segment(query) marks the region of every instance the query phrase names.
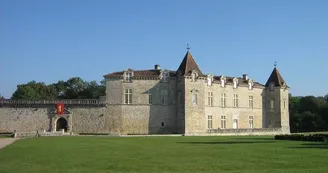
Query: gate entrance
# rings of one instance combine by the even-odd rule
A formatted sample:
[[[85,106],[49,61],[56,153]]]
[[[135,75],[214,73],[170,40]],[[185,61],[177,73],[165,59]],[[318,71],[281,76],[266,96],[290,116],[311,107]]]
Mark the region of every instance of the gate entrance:
[[[56,123],[56,131],[61,131],[63,128],[66,133],[67,131],[67,120],[64,118],[59,118]]]

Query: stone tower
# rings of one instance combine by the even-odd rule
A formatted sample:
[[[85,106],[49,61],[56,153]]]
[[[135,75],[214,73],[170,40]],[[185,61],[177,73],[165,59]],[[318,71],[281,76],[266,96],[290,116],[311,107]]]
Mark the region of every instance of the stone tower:
[[[266,95],[265,104],[266,115],[265,113],[266,119],[266,123],[265,127],[270,128],[281,128],[283,133],[290,133],[289,118],[289,107],[288,109],[289,101],[289,88],[276,67],[275,66],[268,80],[265,85],[265,91]]]
[[[201,127],[204,121],[205,123],[204,112],[205,105],[204,96],[204,80],[202,80],[203,75],[201,71],[190,52],[188,50],[177,71],[177,81],[178,97],[179,102],[177,107],[177,111],[178,119],[181,129],[180,129],[183,133],[196,132],[202,132],[205,127]]]

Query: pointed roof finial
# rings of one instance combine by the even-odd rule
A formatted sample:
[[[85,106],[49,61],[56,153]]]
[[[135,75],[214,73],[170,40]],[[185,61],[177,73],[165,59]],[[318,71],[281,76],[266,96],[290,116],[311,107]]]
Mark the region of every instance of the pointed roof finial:
[[[277,61],[274,62],[274,67],[278,66],[277,65]]]
[[[186,48],[188,52],[190,49],[190,47],[188,43],[187,44],[187,48]]]

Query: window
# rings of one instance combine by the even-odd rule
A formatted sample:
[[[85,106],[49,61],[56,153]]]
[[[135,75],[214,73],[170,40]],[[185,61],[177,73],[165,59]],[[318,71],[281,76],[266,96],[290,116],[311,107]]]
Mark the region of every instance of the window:
[[[192,81],[196,81],[196,80],[198,76],[198,74],[196,70],[193,70],[191,76],[192,74]]]
[[[252,90],[253,88],[253,81],[251,80],[249,80],[248,85],[249,90]]]
[[[211,86],[212,84],[212,78],[211,77],[207,77],[207,82],[208,86]]]
[[[221,107],[226,107],[226,94],[225,93],[221,93]]]
[[[213,92],[208,92],[208,106],[213,106]]]
[[[208,124],[207,125],[208,129],[212,129],[212,115],[208,115]]]
[[[253,116],[249,116],[249,128],[254,128],[253,123]]]
[[[194,93],[192,95],[192,103],[193,105],[197,105],[197,95],[198,94]]]
[[[234,107],[238,107],[238,94],[234,94],[233,97],[234,101],[233,105]]]
[[[238,119],[233,119],[233,128],[236,129],[238,128]]]
[[[233,80],[233,88],[235,88],[236,89],[238,84],[238,80],[239,79],[235,78]]]
[[[252,108],[253,108],[254,104],[253,106],[253,96],[249,96],[249,107]]]
[[[125,104],[132,104],[132,89],[125,89]]]
[[[167,82],[169,79],[169,73],[167,72],[163,72],[163,82]]]
[[[226,117],[225,116],[221,116],[221,128],[224,129],[226,128]]]
[[[284,98],[283,102],[283,106],[285,110],[286,108],[286,100]]]
[[[167,95],[168,95],[167,91],[162,91],[161,100],[161,104],[163,105],[167,105]]]
[[[269,86],[270,88],[269,87],[270,91],[272,91],[274,90],[274,87],[275,85],[272,81]]]
[[[273,99],[271,99],[270,102],[270,109],[274,109],[274,106],[275,102],[274,104],[275,100]]]
[[[163,123],[162,121],[161,126],[164,127],[165,125],[164,121]]]
[[[152,104],[152,94],[150,92],[148,96],[149,104]]]
[[[225,80],[223,79],[221,79],[221,87],[225,87]]]
[[[125,79],[127,81],[131,81],[132,73],[130,72],[126,72]]]

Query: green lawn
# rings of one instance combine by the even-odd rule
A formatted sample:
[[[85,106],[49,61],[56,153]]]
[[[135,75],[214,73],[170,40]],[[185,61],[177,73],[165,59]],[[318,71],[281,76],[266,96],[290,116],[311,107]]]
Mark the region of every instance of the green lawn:
[[[270,137],[124,137],[42,137],[19,140],[0,150],[0,173],[21,173],[25,172],[38,173],[60,173],[64,172],[71,173],[139,172],[141,173],[176,172],[241,172],[251,173],[258,172],[262,173],[269,172],[305,172],[326,172],[328,169],[328,146],[322,143],[303,142],[293,141],[277,141]]]

